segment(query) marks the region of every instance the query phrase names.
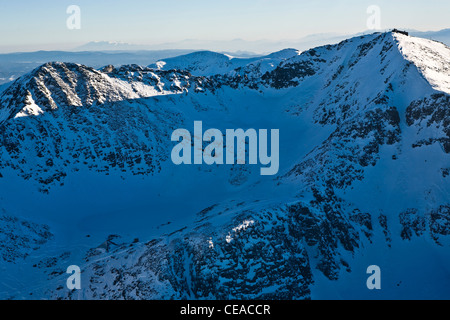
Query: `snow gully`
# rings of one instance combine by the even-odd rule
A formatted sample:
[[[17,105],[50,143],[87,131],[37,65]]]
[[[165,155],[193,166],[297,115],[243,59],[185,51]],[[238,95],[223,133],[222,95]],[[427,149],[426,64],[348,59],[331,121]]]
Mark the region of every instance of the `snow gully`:
[[[216,164],[221,165],[225,163],[228,165],[246,165],[246,154],[248,154],[249,164],[254,165],[258,164],[258,154],[259,156],[259,163],[264,166],[260,171],[262,176],[271,175],[276,175],[279,170],[279,129],[271,129],[270,150],[270,157],[268,151],[268,129],[262,129],[258,131],[249,128],[246,132],[242,129],[227,129],[225,138],[226,144],[224,148],[224,135],[219,129],[210,129],[203,133],[203,126],[202,121],[194,121],[194,132],[193,145],[191,133],[185,129],[178,129],[173,132],[171,139],[172,142],[179,142],[173,149],[171,155],[172,162],[176,165],[186,164],[184,165],[192,165],[192,147],[194,148],[193,157],[193,163],[197,165],[205,164],[210,165]],[[209,142],[209,145],[203,148],[203,142]],[[248,150],[246,148],[248,139]]]

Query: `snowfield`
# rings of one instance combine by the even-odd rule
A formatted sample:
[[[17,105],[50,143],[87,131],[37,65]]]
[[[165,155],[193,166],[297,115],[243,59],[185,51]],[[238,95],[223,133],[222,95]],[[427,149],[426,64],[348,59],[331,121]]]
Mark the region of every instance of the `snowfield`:
[[[415,64],[427,80],[437,91],[441,91],[450,94],[450,71],[448,62],[450,61],[450,50],[445,44],[425,39],[410,37],[400,34],[396,34],[395,37],[398,42],[400,50],[406,59]]]

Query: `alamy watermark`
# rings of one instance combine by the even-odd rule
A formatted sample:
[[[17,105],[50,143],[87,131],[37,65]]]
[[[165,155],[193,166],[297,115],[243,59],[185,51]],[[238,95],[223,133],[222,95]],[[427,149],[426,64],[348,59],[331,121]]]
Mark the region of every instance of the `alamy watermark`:
[[[370,276],[367,280],[366,284],[368,289],[371,290],[381,290],[381,268],[376,265],[372,265],[367,268],[367,274],[370,274]]]
[[[75,265],[70,265],[67,269],[66,273],[70,274],[66,282],[66,285],[69,290],[80,290],[81,288],[81,268]]]
[[[279,129],[271,129],[270,150],[270,156],[268,152],[269,146],[268,129],[261,129],[258,131],[249,128],[246,132],[242,129],[227,129],[225,139],[226,145],[224,148],[224,135],[219,129],[210,129],[203,133],[202,121],[194,121],[194,134],[193,139],[189,130],[183,129],[178,129],[173,132],[171,139],[172,142],[179,142],[173,149],[171,155],[172,162],[177,165],[189,165],[193,164],[200,165],[204,163],[208,165],[216,164],[221,165],[225,164],[230,165],[238,164],[243,165],[247,164],[246,158],[247,150],[248,152],[249,165],[255,165],[259,163],[264,166],[260,171],[261,175],[276,175],[279,170]],[[209,142],[209,145],[203,149],[203,142]],[[248,151],[247,148],[247,139],[248,141]],[[194,149],[192,153],[192,146]]]
[[[367,20],[367,28],[370,30],[380,30],[381,28],[381,8],[376,5],[372,5],[368,7],[366,11],[369,16]]]
[[[71,5],[67,7],[66,12],[69,16],[66,21],[66,25],[69,30],[77,30],[81,29],[81,10],[79,6],[75,5]]]

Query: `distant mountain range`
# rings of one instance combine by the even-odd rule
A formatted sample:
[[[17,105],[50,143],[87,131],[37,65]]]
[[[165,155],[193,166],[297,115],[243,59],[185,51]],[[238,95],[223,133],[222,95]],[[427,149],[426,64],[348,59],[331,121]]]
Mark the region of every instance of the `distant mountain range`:
[[[128,51],[145,50],[163,50],[174,49],[197,50],[204,50],[222,52],[237,52],[255,54],[265,54],[282,50],[286,48],[293,48],[302,51],[322,45],[336,43],[348,38],[372,33],[374,31],[367,31],[362,33],[352,34],[348,34],[326,33],[309,35],[299,39],[278,41],[268,40],[263,40],[251,41],[240,39],[236,39],[228,41],[213,41],[189,39],[176,42],[153,45],[140,45],[124,43],[100,41],[96,42],[91,42],[75,49],[75,51],[111,51],[124,50]],[[413,30],[408,30],[411,35],[442,42],[450,46],[450,29],[444,29],[439,31],[431,31],[425,32]]]
[[[238,39],[227,41],[186,40],[178,42],[155,45],[140,45],[117,42],[111,42],[103,41],[91,42],[76,48],[72,52],[60,51],[44,51],[24,53],[16,53],[0,54],[0,91],[1,85],[12,81],[42,64],[49,61],[59,61],[85,64],[95,68],[99,68],[109,64],[117,66],[127,64],[149,65],[157,61],[197,51],[214,51],[240,58],[251,58],[265,55],[288,48],[293,48],[302,51],[322,45],[337,43],[347,38],[370,33],[365,32],[354,35],[349,35],[329,33],[311,35],[296,40],[274,41],[265,40],[249,41]],[[438,31],[425,32],[410,30],[411,35],[442,42],[450,46],[450,28]]]
[[[99,68],[109,64],[115,65],[132,64],[146,65],[155,62],[160,59],[173,57],[191,52],[194,50],[158,50],[160,51],[113,52],[109,51],[105,52],[98,51],[92,52],[75,52],[53,51],[43,51],[24,53],[16,53],[0,54],[0,85],[14,80],[37,67],[49,61],[59,61],[79,63],[91,66],[95,68]]]

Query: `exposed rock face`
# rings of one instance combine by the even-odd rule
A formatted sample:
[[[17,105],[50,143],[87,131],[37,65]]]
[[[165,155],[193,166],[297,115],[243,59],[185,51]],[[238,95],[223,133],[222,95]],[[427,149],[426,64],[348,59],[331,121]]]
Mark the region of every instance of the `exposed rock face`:
[[[439,241],[440,238],[449,234],[449,220],[450,218],[448,205],[444,205],[429,212],[424,216],[419,215],[417,209],[411,209],[400,214],[400,222],[402,226],[401,237],[405,240],[411,240],[413,236],[419,237],[423,235],[424,233],[429,232],[430,236],[435,240],[438,245],[442,245]]]
[[[92,268],[91,283],[88,295],[94,299],[110,297],[117,298],[132,298],[183,299],[187,298],[196,299],[208,298],[221,299],[300,299],[309,297],[309,286],[312,280],[308,257],[302,241],[302,234],[298,231],[291,231],[300,228],[290,225],[293,219],[288,211],[276,208],[258,212],[248,211],[237,216],[217,231],[208,223],[204,223],[205,217],[199,215],[198,224],[190,231],[179,231],[171,236],[172,240],[155,240],[127,249],[130,265],[126,269],[116,265],[121,263],[122,257],[116,255],[98,262],[88,257],[87,262]],[[220,215],[233,208],[232,206],[213,209],[207,213]],[[103,283],[108,279],[103,289],[96,287],[95,282]],[[272,291],[263,289],[275,286]],[[126,249],[126,245],[119,249]]]
[[[423,145],[428,145],[438,143],[441,145],[446,153],[450,153],[450,96],[443,93],[436,93],[421,100],[413,101],[407,109],[406,114],[406,120],[408,125],[418,127],[418,130],[426,132],[425,137],[413,144],[413,147],[419,147]]]
[[[11,263],[16,263],[30,255],[44,244],[53,239],[53,235],[50,231],[48,226],[38,224],[4,214],[0,215],[0,257],[3,261]]]

